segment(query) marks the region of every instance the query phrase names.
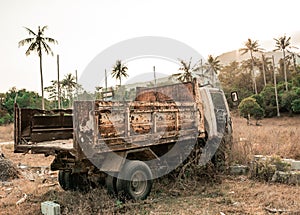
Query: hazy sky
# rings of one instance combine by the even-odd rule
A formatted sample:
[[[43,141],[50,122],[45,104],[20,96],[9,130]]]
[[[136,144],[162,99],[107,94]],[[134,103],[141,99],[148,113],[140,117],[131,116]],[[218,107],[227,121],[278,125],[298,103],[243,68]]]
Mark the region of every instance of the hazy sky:
[[[189,0],[182,1],[170,0],[97,0],[93,1],[65,0],[0,0],[0,24],[1,28],[0,41],[0,70],[1,74],[0,81],[0,92],[4,92],[15,85],[19,89],[23,88],[40,92],[39,60],[36,54],[25,57],[26,47],[18,48],[18,41],[29,36],[23,27],[28,27],[36,32],[39,26],[49,25],[45,35],[57,39],[60,44],[52,46],[54,53],[60,55],[60,64],[61,77],[70,72],[74,73],[77,68],[79,76],[93,58],[99,53],[110,46],[126,39],[143,36],[159,36],[172,38],[182,42],[194,48],[205,58],[210,54],[216,56],[228,51],[243,47],[244,42],[249,38],[259,41],[263,48],[274,49],[274,43],[273,39],[283,35],[292,36],[292,44],[299,45],[299,38],[294,38],[293,35],[299,35],[300,27],[299,8],[299,1],[285,0],[287,1],[247,0],[197,0],[193,1]],[[49,85],[50,81],[56,79],[56,57],[47,56],[43,58],[45,87]],[[160,62],[152,62],[142,64],[143,68],[133,64],[129,68],[129,74],[134,74],[139,70],[151,70],[154,63],[158,72],[177,72],[175,65],[167,66]]]

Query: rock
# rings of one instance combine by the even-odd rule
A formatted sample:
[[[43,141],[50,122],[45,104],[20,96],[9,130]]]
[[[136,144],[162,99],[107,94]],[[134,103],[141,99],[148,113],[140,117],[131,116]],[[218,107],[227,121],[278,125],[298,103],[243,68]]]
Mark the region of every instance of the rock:
[[[300,171],[292,171],[286,172],[280,171],[276,171],[272,178],[272,181],[275,182],[283,183],[288,184],[299,185],[300,183]]]
[[[300,161],[297,161],[295,160],[291,162],[291,168],[292,170],[296,170],[300,171]]]
[[[237,175],[246,175],[248,173],[249,169],[247,166],[241,165],[232,165],[234,166],[230,166],[230,174]]]

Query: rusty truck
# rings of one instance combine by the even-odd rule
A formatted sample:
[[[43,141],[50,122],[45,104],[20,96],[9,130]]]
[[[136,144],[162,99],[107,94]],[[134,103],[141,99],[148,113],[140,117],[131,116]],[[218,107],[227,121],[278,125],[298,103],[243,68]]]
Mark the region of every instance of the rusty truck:
[[[105,185],[110,193],[115,195],[122,193],[132,199],[137,200],[146,199],[151,190],[154,179],[167,174],[182,163],[196,146],[201,148],[203,153],[210,151],[212,155],[207,157],[215,162],[224,158],[225,154],[223,148],[230,145],[232,134],[231,118],[224,92],[220,89],[209,86],[201,86],[195,78],[194,81],[153,87],[141,87],[136,89],[136,97],[133,101],[75,100],[72,109],[47,110],[20,108],[15,103],[14,132],[14,153],[23,153],[41,154],[55,156],[50,169],[58,172],[58,180],[61,187],[65,190],[85,190],[92,186]],[[209,147],[216,144],[217,139],[217,147]]]

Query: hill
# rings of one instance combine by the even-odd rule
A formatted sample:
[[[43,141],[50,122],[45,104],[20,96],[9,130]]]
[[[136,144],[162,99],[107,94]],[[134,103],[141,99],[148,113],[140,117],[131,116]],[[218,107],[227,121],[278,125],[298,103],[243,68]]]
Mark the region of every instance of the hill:
[[[240,50],[235,50],[228,52],[224,53],[219,56],[219,59],[222,65],[225,66],[229,64],[234,61],[240,62],[244,60],[246,60],[250,58],[250,55],[247,53],[243,55],[238,51]],[[273,54],[275,62],[275,63],[279,61],[280,58],[282,58],[282,52],[274,52],[270,51],[268,52],[258,53],[254,53],[254,56],[261,59],[262,55],[263,54],[268,57],[272,57]]]

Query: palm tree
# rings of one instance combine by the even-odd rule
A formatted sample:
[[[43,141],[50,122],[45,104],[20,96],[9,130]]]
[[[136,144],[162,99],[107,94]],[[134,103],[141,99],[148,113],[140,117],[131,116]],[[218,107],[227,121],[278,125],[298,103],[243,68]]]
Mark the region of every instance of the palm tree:
[[[264,85],[265,87],[267,83],[266,78],[266,72],[271,64],[271,59],[270,57],[266,57],[263,53],[262,55],[262,60],[261,60],[263,75]]]
[[[214,85],[216,81],[215,80],[215,75],[217,75],[219,70],[221,69],[220,59],[219,61],[218,56],[214,58],[212,55],[209,55],[208,58],[207,63],[205,64],[208,69],[209,69],[211,73],[211,78],[213,86]]]
[[[260,48],[257,39],[256,41],[252,41],[249,37],[248,39],[245,43],[245,47],[238,50],[243,53],[240,53],[243,55],[249,52],[250,53],[251,63],[252,67],[251,65],[252,76],[254,87],[255,94],[258,94],[257,89],[256,81],[254,71],[254,58],[253,53],[257,52],[261,52],[263,49]]]
[[[69,105],[70,107],[73,102],[73,93],[74,91],[77,87],[76,78],[70,73],[65,76],[65,77],[61,82],[62,87],[66,89],[67,95],[69,99]]]
[[[277,39],[275,37],[274,39],[276,43],[275,46],[277,48],[272,51],[282,51],[283,57],[284,74],[285,84],[285,88],[287,92],[288,90],[287,76],[286,69],[286,59],[285,50],[290,47],[290,41],[291,37],[286,38],[287,37],[285,35],[281,37]]]
[[[185,82],[192,81],[193,77],[195,76],[195,72],[200,70],[201,69],[201,65],[200,67],[198,62],[196,62],[192,67],[191,62],[192,58],[190,58],[189,62],[187,62],[181,59],[179,59],[180,65],[179,70],[184,72],[173,74],[172,77],[176,77],[178,81]]]
[[[296,59],[300,57],[300,55],[293,51],[289,50],[286,51],[290,54],[287,56],[288,60],[292,60],[294,73],[296,74],[297,72],[297,65],[296,61],[297,61]],[[295,48],[297,47],[292,47]]]
[[[42,107],[43,111],[45,109],[44,98],[43,77],[42,68],[42,51],[45,51],[47,55],[48,54],[50,53],[53,57],[53,53],[50,47],[47,43],[51,43],[56,44],[58,43],[55,39],[47,37],[44,36],[44,32],[47,28],[47,26],[43,26],[41,29],[39,25],[38,28],[38,32],[36,33],[30,29],[26,27],[24,27],[28,33],[31,37],[19,41],[19,47],[28,44],[30,45],[25,53],[27,57],[29,54],[30,56],[31,52],[37,52],[40,59],[40,74],[41,80],[42,100]]]
[[[113,66],[112,73],[111,72],[112,76],[113,77],[117,79],[118,80],[119,78],[120,83],[120,87],[121,85],[121,81],[122,77],[128,77],[127,71],[128,69],[128,67],[123,64],[122,64],[121,60],[117,60],[115,65]]]

